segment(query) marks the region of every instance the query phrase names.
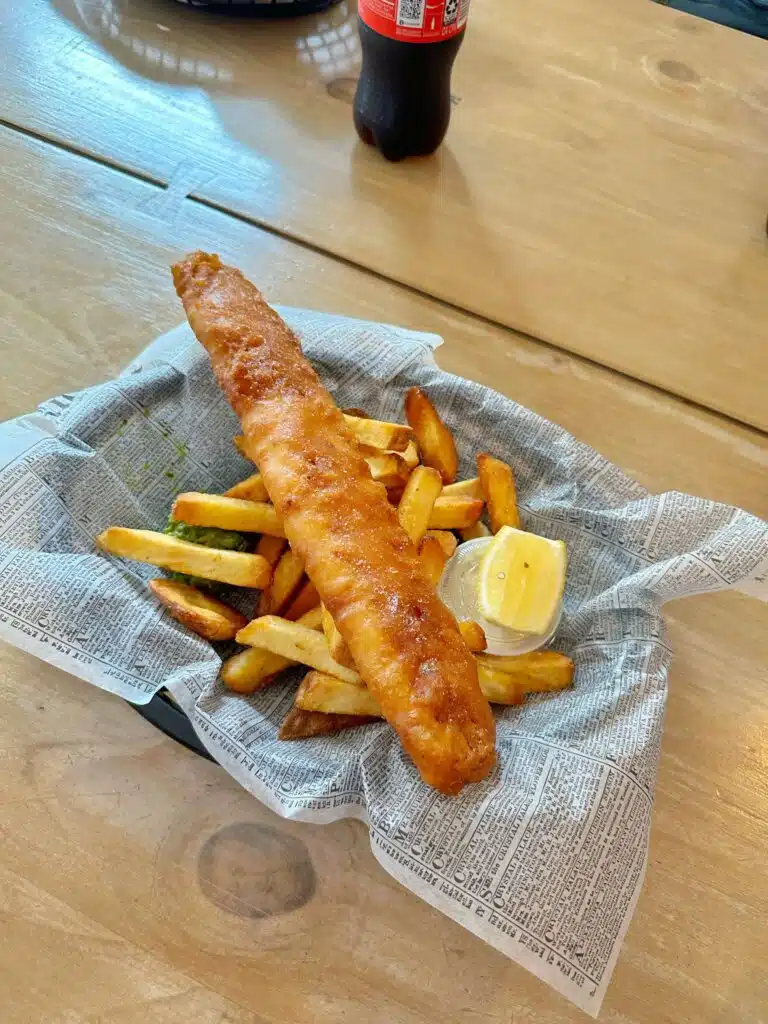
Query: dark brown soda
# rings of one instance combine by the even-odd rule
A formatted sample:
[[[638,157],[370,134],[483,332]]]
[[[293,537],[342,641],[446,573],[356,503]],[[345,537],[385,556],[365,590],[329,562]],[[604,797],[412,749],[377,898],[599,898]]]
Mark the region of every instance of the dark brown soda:
[[[453,63],[464,38],[464,30],[444,41],[415,43],[391,39],[376,32],[358,18],[362,55],[362,67],[354,102],[354,123],[359,136],[365,143],[376,146],[385,158],[391,161],[399,161],[410,156],[422,156],[434,152],[442,143],[449,125],[451,105],[450,81]]]

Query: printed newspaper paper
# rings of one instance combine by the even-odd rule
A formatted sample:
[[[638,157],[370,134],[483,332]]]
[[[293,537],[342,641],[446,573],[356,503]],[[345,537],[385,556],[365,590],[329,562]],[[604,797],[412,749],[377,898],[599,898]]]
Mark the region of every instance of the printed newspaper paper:
[[[670,657],[659,606],[672,598],[731,587],[765,598],[768,591],[768,526],[744,512],[675,492],[653,496],[560,428],[489,389],[438,371],[431,353],[441,339],[405,330],[303,311],[283,310],[340,406],[361,407],[381,419],[402,419],[403,392],[414,383],[426,387],[459,440],[463,476],[474,475],[474,455],[486,449],[514,465],[525,526],[535,532],[567,541],[570,562],[564,616],[553,645],[576,661],[575,687],[561,694],[529,697],[524,707],[497,708],[499,764],[491,778],[451,799],[424,787],[385,723],[295,744],[276,740],[278,725],[293,702],[294,683],[286,679],[246,699],[228,691],[216,680],[223,649],[216,650],[165,616],[145,585],[159,570],[96,553],[93,538],[109,525],[162,529],[175,494],[187,490],[222,492],[253,470],[231,445],[239,426],[214,381],[205,355],[185,325],[157,340],[117,381],[46,402],[38,412],[0,426],[0,637],[106,690],[141,704],[165,686],[185,709],[212,755],[247,789],[281,815],[317,822],[355,816],[367,822],[375,857],[403,885],[524,966],[593,1015],[597,1013],[638,896],[644,873]]]

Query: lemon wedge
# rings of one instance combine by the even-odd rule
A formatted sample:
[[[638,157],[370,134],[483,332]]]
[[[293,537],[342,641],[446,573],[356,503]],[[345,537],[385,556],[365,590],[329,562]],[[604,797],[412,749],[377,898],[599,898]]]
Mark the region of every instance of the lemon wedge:
[[[564,590],[566,573],[566,545],[561,541],[555,541],[504,525],[488,544],[481,558],[477,578],[477,598],[480,612],[489,621],[520,633],[542,635],[546,633],[558,611]]]

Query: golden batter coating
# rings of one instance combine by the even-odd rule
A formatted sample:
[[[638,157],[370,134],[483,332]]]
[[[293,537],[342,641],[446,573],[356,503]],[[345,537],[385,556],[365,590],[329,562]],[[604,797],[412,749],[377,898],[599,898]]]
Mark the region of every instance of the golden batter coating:
[[[347,644],[358,670],[426,782],[445,793],[456,794],[465,783],[485,778],[495,762],[495,723],[488,704],[480,691],[475,662],[460,635],[455,619],[439,600],[381,484],[374,481],[339,409],[302,353],[298,339],[241,272],[223,265],[217,255],[193,253],[173,267],[174,283],[197,338],[209,352],[218,381],[242,423],[248,454],[258,466],[292,547],[304,561],[306,571]]]

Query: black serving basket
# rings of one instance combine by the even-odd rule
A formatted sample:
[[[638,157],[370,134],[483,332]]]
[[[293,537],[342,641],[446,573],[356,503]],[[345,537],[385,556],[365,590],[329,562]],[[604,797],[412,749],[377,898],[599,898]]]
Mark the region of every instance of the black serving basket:
[[[131,706],[145,719],[165,734],[196,753],[210,760],[214,760],[202,744],[189,720],[167,691],[161,690],[152,699],[148,704],[142,705],[132,704]]]

